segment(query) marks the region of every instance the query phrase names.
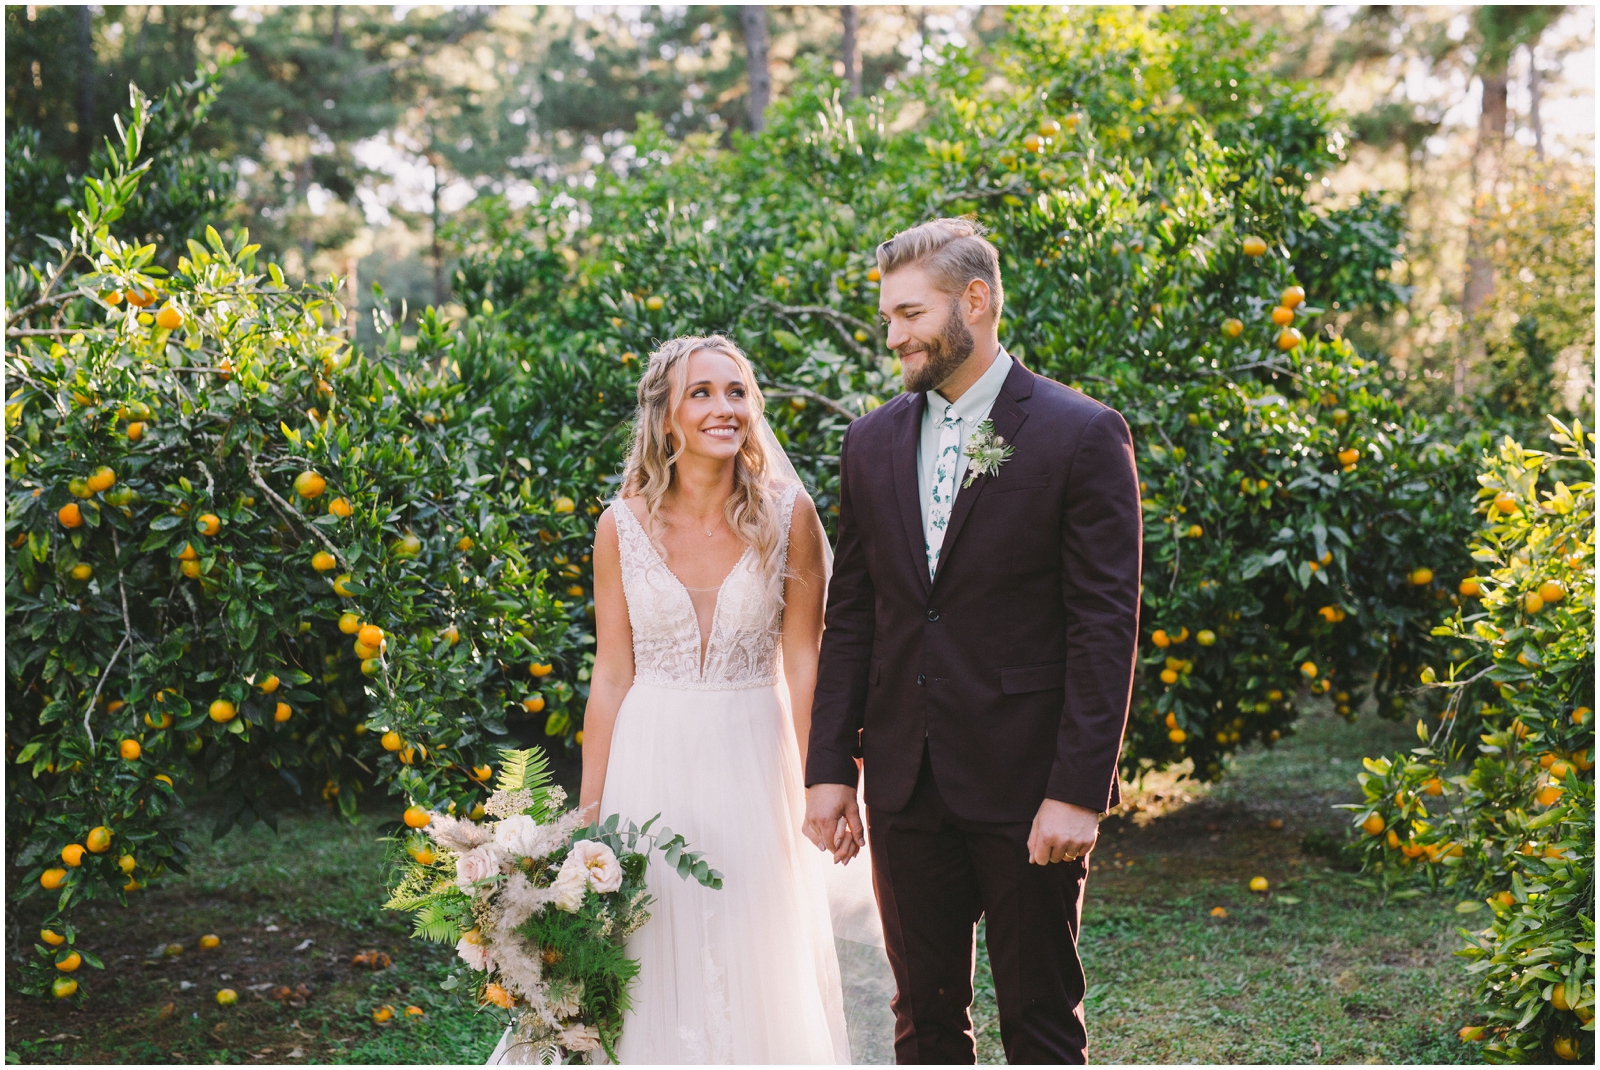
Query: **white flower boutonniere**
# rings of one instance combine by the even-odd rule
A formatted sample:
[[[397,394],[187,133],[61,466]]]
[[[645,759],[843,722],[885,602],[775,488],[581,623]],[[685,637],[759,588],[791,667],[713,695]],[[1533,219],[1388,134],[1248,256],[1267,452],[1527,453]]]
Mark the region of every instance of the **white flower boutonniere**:
[[[1002,465],[1013,454],[1013,447],[1005,443],[1004,438],[996,434],[991,419],[985,419],[977,426],[969,437],[963,452],[969,463],[963,487],[968,487],[981,475],[997,475]]]

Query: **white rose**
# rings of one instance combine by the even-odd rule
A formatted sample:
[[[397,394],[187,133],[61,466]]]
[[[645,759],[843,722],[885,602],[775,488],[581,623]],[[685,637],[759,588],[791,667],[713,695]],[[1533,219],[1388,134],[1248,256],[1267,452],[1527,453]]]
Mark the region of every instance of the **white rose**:
[[[561,1031],[561,1045],[569,1051],[579,1051],[596,1050],[601,1047],[598,1029],[594,1025],[582,1024],[574,1024]]]
[[[581,865],[586,870],[590,885],[596,892],[609,893],[619,889],[623,879],[623,874],[619,861],[610,847],[598,841],[584,840],[575,844],[567,864]]]
[[[501,856],[500,850],[493,844],[484,844],[458,857],[456,864],[456,883],[461,890],[470,896],[478,894],[481,890],[471,886],[476,882],[496,875],[500,872]]]
[[[537,857],[544,837],[539,826],[532,817],[524,814],[516,814],[499,822],[494,833],[495,844],[505,853],[517,857]]]
[[[488,971],[494,967],[490,950],[482,941],[481,930],[473,929],[459,940],[456,947],[459,957],[475,970]]]
[[[554,895],[553,902],[557,908],[569,913],[575,913],[580,909],[588,886],[588,872],[585,867],[573,865],[570,856],[568,862],[563,865],[551,889]]]

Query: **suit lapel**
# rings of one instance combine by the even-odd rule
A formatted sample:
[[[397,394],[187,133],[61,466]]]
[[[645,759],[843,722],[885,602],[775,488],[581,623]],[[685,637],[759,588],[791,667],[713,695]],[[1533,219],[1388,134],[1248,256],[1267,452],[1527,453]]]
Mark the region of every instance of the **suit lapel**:
[[[927,568],[927,555],[922,518],[918,462],[919,443],[923,412],[927,402],[924,394],[920,392],[909,396],[894,417],[891,460],[893,481],[905,534],[910,550],[909,559],[925,594],[932,587]]]
[[[1018,431],[1027,418],[1027,413],[1020,403],[1032,395],[1034,376],[1013,357],[1014,363],[989,414],[996,435],[1013,445]],[[933,581],[935,585],[946,570],[960,532],[976,501],[986,488],[996,477],[980,475],[969,484],[959,487],[942,545],[939,562]]]

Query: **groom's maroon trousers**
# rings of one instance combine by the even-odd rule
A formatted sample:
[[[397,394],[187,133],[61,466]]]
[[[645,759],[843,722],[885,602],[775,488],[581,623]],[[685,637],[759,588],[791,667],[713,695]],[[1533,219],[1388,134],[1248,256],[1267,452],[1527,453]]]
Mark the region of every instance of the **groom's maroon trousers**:
[[[995,474],[981,475],[959,489],[931,582],[924,550],[917,451],[925,395],[906,393],[850,424],[841,451],[839,532],[809,738],[806,784],[856,784],[856,756],[863,757],[869,838],[889,958],[896,977],[896,1056],[900,1063],[972,1063],[975,1055],[969,1015],[975,923],[984,916],[1004,1044],[1010,1062],[1085,1062],[1084,976],[1075,945],[1087,859],[1035,867],[1025,847],[1034,817],[1047,797],[1104,813],[1118,802],[1117,763],[1127,716],[1137,640],[1142,531],[1137,477],[1128,427],[1118,413],[1065,386],[1035,375],[1016,362],[990,413],[995,433],[1015,450]]]

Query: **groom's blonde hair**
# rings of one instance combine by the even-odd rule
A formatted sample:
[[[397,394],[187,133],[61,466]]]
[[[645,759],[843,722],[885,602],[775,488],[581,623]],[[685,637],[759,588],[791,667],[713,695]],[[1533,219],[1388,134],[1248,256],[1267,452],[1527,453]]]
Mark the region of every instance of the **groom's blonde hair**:
[[[696,352],[709,349],[730,357],[737,366],[747,394],[748,418],[743,442],[735,459],[733,489],[723,509],[728,526],[746,545],[754,548],[770,595],[781,601],[786,564],[779,556],[784,543],[778,500],[781,482],[764,436],[757,432],[763,418],[764,401],[753,366],[740,348],[724,335],[715,334],[704,336],[681,336],[663,343],[652,353],[638,383],[636,412],[630,448],[623,472],[621,497],[641,497],[647,514],[646,531],[663,559],[667,556],[658,536],[663,523],[659,513],[660,504],[675,477],[675,466],[683,450],[683,435],[676,412],[687,381],[688,359]]]
[[[1000,316],[1003,300],[998,248],[986,238],[989,229],[975,220],[966,218],[940,218],[900,232],[878,246],[876,252],[879,274],[885,277],[898,268],[915,265],[925,267],[939,291],[960,295],[973,280],[981,280],[988,286],[995,317]]]

